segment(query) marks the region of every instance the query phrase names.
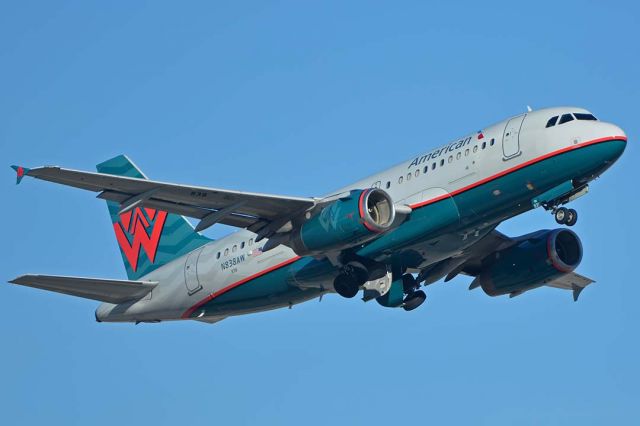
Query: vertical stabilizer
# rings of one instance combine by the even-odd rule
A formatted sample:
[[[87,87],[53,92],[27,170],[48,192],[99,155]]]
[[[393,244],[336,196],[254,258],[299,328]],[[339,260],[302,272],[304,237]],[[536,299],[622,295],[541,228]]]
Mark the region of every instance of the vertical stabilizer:
[[[168,213],[164,211],[138,206],[119,214],[121,207],[119,203],[111,201],[106,201],[129,280],[136,280],[165,264],[207,243],[210,239],[196,232],[190,223],[182,216]],[[126,155],[121,155],[96,165],[97,171],[101,173],[145,179],[147,178]]]

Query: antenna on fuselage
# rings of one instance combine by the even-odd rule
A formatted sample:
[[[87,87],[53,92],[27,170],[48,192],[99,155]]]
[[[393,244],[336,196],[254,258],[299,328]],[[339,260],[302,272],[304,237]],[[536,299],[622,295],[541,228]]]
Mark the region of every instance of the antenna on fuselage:
[[[528,112],[532,112],[532,108],[528,105],[527,106],[527,110]]]

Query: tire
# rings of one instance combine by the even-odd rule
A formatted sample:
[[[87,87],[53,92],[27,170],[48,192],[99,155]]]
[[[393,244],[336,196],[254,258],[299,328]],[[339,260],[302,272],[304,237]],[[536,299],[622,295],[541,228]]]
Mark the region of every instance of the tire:
[[[424,302],[426,298],[426,294],[422,290],[418,290],[411,294],[406,297],[404,301],[403,308],[406,311],[411,311],[417,308]]]
[[[341,296],[345,298],[352,298],[356,296],[359,291],[359,286],[355,280],[351,275],[344,274],[340,274],[335,278],[334,283],[334,288],[337,293]]]
[[[558,224],[566,224],[567,219],[569,215],[569,213],[568,209],[564,207],[560,207],[554,212],[554,216],[555,220]]]
[[[418,285],[413,275],[409,274],[405,274],[402,276],[403,290],[406,294],[412,294],[417,287],[418,289]]]
[[[572,209],[569,209],[568,212],[569,213],[565,223],[566,223],[567,226],[574,226],[577,222],[578,218],[578,214],[576,210]]]

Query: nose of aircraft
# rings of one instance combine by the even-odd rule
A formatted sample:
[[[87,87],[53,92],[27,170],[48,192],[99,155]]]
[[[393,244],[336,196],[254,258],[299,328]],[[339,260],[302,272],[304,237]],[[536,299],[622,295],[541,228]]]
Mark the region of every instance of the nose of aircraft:
[[[598,127],[600,127],[604,137],[610,137],[618,140],[622,140],[626,142],[627,136],[625,132],[618,126],[612,123],[600,122]]]

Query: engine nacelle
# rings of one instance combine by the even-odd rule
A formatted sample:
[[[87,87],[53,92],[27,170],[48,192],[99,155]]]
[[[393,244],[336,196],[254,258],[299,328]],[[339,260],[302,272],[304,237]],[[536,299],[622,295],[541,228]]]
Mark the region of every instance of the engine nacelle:
[[[392,199],[385,191],[375,188],[363,190],[354,190],[347,196],[334,201],[321,209],[318,213],[309,218],[300,225],[292,241],[292,246],[298,255],[304,255],[348,248],[375,238],[390,229],[395,219],[395,209]]]
[[[557,229],[549,231],[542,231],[516,245],[496,253],[493,261],[486,266],[478,277],[481,286],[485,293],[492,296],[524,292],[541,286],[567,273],[571,272],[580,264],[583,252],[580,240],[574,232],[567,229]]]

